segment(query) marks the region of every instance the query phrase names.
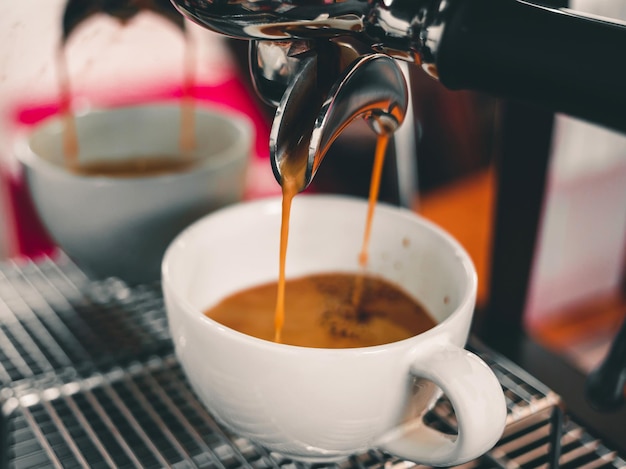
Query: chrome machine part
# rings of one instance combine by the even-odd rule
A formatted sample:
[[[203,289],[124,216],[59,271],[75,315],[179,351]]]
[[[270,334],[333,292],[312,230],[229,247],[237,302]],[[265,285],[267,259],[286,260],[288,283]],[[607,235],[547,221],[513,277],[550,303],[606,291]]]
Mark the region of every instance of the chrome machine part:
[[[288,167],[290,174],[298,174],[300,190],[304,190],[309,184],[332,143],[353,120],[360,117],[366,120],[374,132],[380,135],[392,134],[404,120],[409,99],[408,92],[402,71],[394,60],[383,54],[372,54],[356,59],[334,79],[329,74],[332,70],[322,59],[320,54],[308,54],[302,61],[298,72],[285,92],[277,110],[270,136],[270,151],[273,170],[278,181],[282,180],[284,168]]]
[[[382,52],[392,57],[419,64],[447,88],[475,90],[500,96],[534,102],[548,108],[621,130],[626,132],[626,116],[623,111],[626,101],[626,64],[621,53],[626,47],[626,23],[582,14],[563,8],[554,8],[524,0],[294,0],[288,2],[276,0],[172,0],[176,7],[188,18],[210,29],[237,38],[274,41],[315,40],[349,37],[363,44],[365,50]]]
[[[341,37],[352,37],[368,47],[369,52],[378,51],[394,57],[417,63],[432,59],[442,27],[448,4],[446,0],[393,0],[370,2],[363,0],[299,0],[288,2],[273,0],[246,0],[235,2],[224,0],[171,0],[184,16],[207,28],[231,37],[252,40],[275,41],[289,41],[307,39],[327,39]],[[432,32],[427,29],[432,26]]]
[[[190,19],[210,29],[232,37],[250,40],[250,71],[256,91],[265,102],[278,107],[271,134],[270,151],[274,174],[281,181],[281,166],[286,158],[298,165],[301,176],[301,191],[308,186],[330,145],[355,117],[365,117],[373,130],[378,133],[393,133],[405,117],[409,97],[401,71],[388,56],[414,62],[421,62],[418,52],[421,28],[427,23],[427,11],[433,9],[432,0],[373,3],[361,0],[296,2],[285,3],[269,0],[234,2],[223,1],[173,0],[177,8]],[[414,137],[410,136],[400,147],[408,150],[409,158],[415,159]],[[402,203],[409,204],[412,199],[415,183],[401,185],[411,193],[401,194]],[[416,11],[420,12],[420,19],[416,21]],[[360,57],[372,57],[359,62]]]
[[[141,11],[149,11],[154,12],[173,24],[183,32],[185,28],[184,18],[179,15],[169,0],[68,0],[65,6],[62,21],[62,43],[66,42],[76,28],[86,20],[96,14],[105,14],[117,19],[121,22],[125,23],[134,17]]]

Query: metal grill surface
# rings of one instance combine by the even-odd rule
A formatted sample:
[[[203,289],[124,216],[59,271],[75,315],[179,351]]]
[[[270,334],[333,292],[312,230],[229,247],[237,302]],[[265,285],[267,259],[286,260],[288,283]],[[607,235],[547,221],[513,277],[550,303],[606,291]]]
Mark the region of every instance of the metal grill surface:
[[[91,282],[64,255],[36,262],[0,264],[0,466],[12,468],[54,467],[154,467],[235,469],[240,468],[306,469],[311,467],[273,454],[221,428],[211,417],[193,394],[172,352],[159,285],[130,288],[118,280]],[[626,462],[575,422],[562,415],[559,397],[514,364],[474,341],[471,346],[492,368],[503,386],[509,411],[506,430],[499,444],[483,457],[461,467],[468,468],[544,468],[557,466],[565,468],[626,468]],[[311,468],[401,469],[419,466],[376,451],[350,457],[342,463]],[[448,432],[455,432],[455,418],[449,403],[444,397],[425,418],[428,424]]]

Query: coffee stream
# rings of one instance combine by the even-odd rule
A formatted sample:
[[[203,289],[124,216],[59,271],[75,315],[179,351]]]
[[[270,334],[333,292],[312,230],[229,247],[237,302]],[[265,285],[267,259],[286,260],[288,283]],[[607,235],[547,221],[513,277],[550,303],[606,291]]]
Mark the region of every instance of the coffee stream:
[[[135,164],[130,160],[120,161],[118,165],[111,162],[98,162],[90,165],[92,169],[80,167],[79,158],[80,147],[77,133],[75,116],[72,107],[72,91],[65,47],[60,47],[57,52],[57,71],[60,94],[60,112],[63,125],[62,138],[65,168],[85,174],[105,174],[116,177],[120,176],[129,177],[134,173],[147,175],[156,168],[158,173],[165,172],[166,167],[176,170],[183,170],[186,164],[180,165],[172,161],[181,157],[158,157],[159,161],[152,164]],[[196,147],[195,128],[195,100],[193,94],[195,83],[196,45],[188,33],[185,39],[185,47],[183,61],[183,80],[181,101],[179,139],[179,149],[184,160],[191,160],[190,155]],[[148,157],[139,160],[147,161]]]
[[[374,163],[370,185],[367,216],[362,245],[359,257],[359,263],[362,271],[356,280],[352,298],[352,303],[357,310],[361,304],[365,273],[368,264],[369,256],[369,246],[375,206],[378,199],[385,157],[389,139],[388,134],[383,134],[378,136],[375,154]]]
[[[282,210],[279,263],[279,273],[274,324],[275,329],[274,341],[280,343],[285,319],[285,301],[286,279],[285,273],[286,257],[289,233],[289,224],[292,201],[301,186],[298,182],[302,181],[301,167],[284,165],[281,167],[282,177]],[[369,243],[375,206],[378,198],[385,156],[389,138],[387,134],[378,136],[375,154],[375,158],[370,187],[368,209],[362,247],[359,256],[359,261],[362,271],[355,278],[354,287],[352,295],[352,306],[355,311],[359,309],[362,298],[368,260]]]
[[[280,344],[282,337],[282,329],[284,325],[285,314],[286,268],[286,257],[289,234],[289,222],[293,198],[302,190],[305,184],[308,153],[307,138],[301,138],[292,148],[288,148],[284,151],[289,154],[289,158],[283,158],[280,167],[282,195],[282,204],[279,259],[279,273],[274,318],[274,341]]]
[[[65,50],[61,47],[57,53],[57,69],[60,91],[60,111],[63,124],[62,142],[66,168],[74,170],[78,167],[78,158],[79,150],[75,119],[72,109],[71,86],[67,61]]]
[[[299,190],[298,181],[291,175],[284,175],[282,181],[282,212],[280,236],[279,267],[279,271],[274,319],[274,341],[280,344],[282,331],[285,319],[285,301],[286,279],[285,273],[287,248],[288,244],[290,216],[292,203],[293,199]]]
[[[182,154],[188,158],[190,154],[196,147],[195,130],[195,100],[193,94],[193,90],[195,83],[196,45],[188,33],[186,41],[184,60],[183,92],[181,104],[180,133],[180,137],[179,146]]]

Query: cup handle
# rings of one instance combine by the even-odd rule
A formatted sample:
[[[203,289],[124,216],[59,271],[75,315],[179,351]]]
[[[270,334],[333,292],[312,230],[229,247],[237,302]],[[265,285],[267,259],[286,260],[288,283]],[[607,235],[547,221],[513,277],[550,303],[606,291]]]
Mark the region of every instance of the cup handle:
[[[501,385],[490,368],[477,356],[466,350],[453,345],[447,345],[427,354],[415,357],[410,366],[410,373],[417,377],[429,379],[442,389],[452,404],[458,424],[458,436],[450,436],[437,431],[425,425],[420,417],[397,427],[384,435],[378,442],[378,447],[398,457],[428,465],[436,466],[461,464],[481,456],[494,446],[501,436],[506,422],[507,409]]]

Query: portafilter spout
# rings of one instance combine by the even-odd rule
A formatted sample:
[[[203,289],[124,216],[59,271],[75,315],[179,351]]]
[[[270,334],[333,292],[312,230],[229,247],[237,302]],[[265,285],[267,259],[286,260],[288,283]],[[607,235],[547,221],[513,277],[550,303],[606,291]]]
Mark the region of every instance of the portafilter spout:
[[[404,120],[408,103],[408,90],[401,70],[394,60],[383,54],[373,54],[359,57],[354,60],[335,77],[329,74],[330,69],[319,51],[302,53],[295,71],[278,105],[270,135],[270,153],[272,166],[276,179],[281,183],[286,174],[294,178],[300,192],[304,190],[310,183],[331,145],[346,127],[356,118],[364,118],[378,135],[392,134]]]

